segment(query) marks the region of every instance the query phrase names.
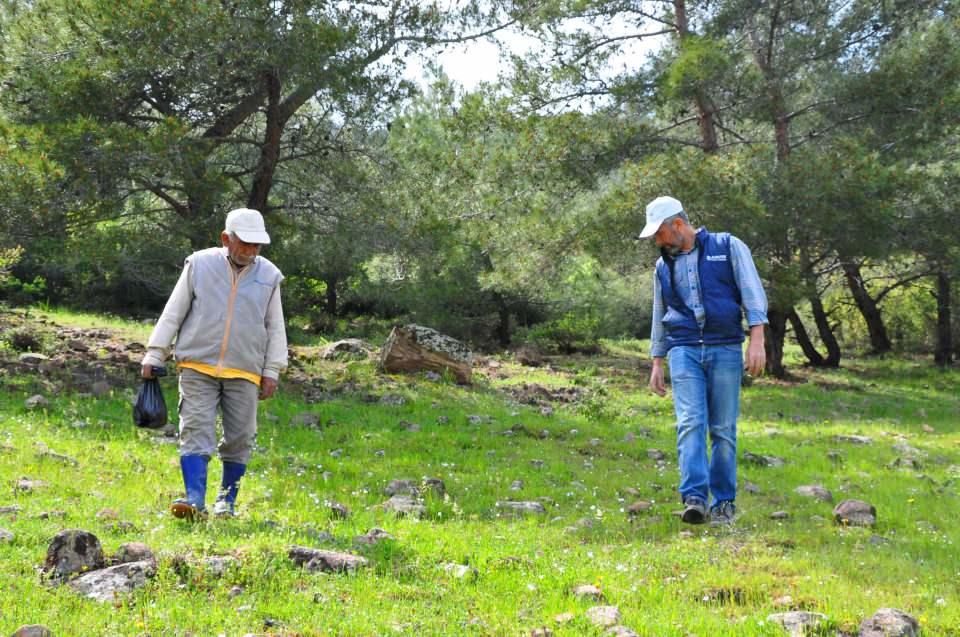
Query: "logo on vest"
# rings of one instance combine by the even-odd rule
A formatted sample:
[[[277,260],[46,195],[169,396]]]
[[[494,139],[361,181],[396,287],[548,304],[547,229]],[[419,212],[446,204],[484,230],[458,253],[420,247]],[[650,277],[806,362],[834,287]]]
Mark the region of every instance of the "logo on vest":
[[[727,255],[722,254],[720,255],[707,255],[706,258],[709,261],[727,261]]]

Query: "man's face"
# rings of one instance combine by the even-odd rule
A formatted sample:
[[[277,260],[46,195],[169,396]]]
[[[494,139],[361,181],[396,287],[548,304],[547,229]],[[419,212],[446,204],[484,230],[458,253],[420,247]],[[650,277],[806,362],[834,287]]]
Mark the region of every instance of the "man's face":
[[[677,256],[682,250],[684,243],[684,239],[682,234],[679,230],[678,225],[681,221],[678,219],[670,223],[666,223],[662,224],[654,236],[655,241],[657,246],[672,256]]]
[[[221,236],[223,246],[227,248],[230,259],[237,265],[242,267],[251,264],[259,252],[262,244],[246,243],[237,237],[233,237],[228,233],[224,232]]]

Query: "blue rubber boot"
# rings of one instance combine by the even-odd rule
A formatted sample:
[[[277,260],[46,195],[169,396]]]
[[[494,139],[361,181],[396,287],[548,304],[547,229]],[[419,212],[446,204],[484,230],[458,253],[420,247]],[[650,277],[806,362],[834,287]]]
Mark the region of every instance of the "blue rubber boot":
[[[223,474],[221,488],[213,508],[214,515],[218,517],[231,517],[235,515],[235,504],[241,479],[245,473],[246,469],[246,464],[228,461],[223,461]]]
[[[205,501],[207,485],[207,468],[209,460],[209,456],[191,455],[180,456],[180,462],[186,494],[186,498],[179,498],[172,503],[171,512],[175,517],[190,520],[203,519],[206,515]]]

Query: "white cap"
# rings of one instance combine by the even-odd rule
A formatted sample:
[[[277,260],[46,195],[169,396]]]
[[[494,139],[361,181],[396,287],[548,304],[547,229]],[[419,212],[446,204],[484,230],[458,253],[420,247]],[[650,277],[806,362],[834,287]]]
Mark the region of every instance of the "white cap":
[[[662,196],[655,199],[648,204],[646,208],[646,224],[639,236],[641,238],[647,238],[654,235],[658,230],[664,220],[683,211],[682,205],[677,199],[667,196]]]
[[[229,212],[227,216],[224,231],[228,233],[233,232],[241,241],[254,244],[269,244],[271,240],[265,229],[263,217],[259,211],[240,207]]]

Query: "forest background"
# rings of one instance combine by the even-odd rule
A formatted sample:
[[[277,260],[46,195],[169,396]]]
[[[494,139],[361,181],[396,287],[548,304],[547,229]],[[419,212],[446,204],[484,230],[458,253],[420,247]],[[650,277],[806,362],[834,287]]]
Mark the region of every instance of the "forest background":
[[[285,272],[284,304],[291,332],[372,336],[406,320],[429,325],[490,351],[527,343],[564,352],[594,350],[601,337],[648,336],[655,246],[637,239],[647,201],[667,193],[682,200],[695,224],[734,233],[750,245],[769,295],[768,369],[784,376],[783,344],[793,338],[812,366],[836,366],[849,354],[903,352],[949,366],[956,354],[959,323],[952,309],[960,275],[960,161],[960,13],[954,0],[685,0],[629,2],[614,0],[472,0],[444,3],[389,0],[359,3],[294,0],[177,1],[5,0],[0,5],[0,283],[7,303],[64,305],[133,317],[157,316],[188,252],[215,244],[227,210],[245,205],[263,211],[274,242],[263,252]],[[428,63],[428,83],[411,82],[407,68],[463,42],[483,41],[509,31],[535,43],[522,53],[507,51],[500,80],[465,88]]]

